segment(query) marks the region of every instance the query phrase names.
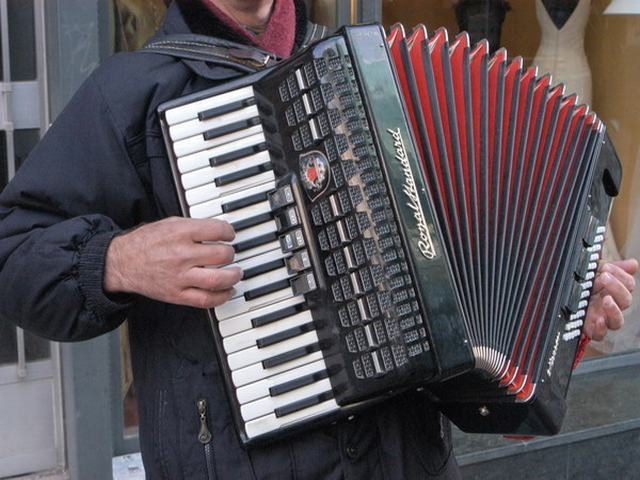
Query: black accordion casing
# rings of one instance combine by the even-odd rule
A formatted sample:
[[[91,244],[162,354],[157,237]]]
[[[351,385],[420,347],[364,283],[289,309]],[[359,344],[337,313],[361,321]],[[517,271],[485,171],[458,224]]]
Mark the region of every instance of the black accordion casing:
[[[580,330],[576,315],[591,288],[586,284],[620,178],[620,165],[599,121],[584,107],[561,107],[563,92],[555,92],[553,112],[533,114],[535,77],[529,73],[529,97],[511,85],[525,77],[526,69],[507,66],[505,57],[495,69],[476,67],[485,77],[473,93],[470,74],[460,71],[467,80],[456,105],[451,64],[443,60],[445,76],[434,75],[432,66],[412,64],[410,43],[397,26],[387,40],[379,25],[348,27],[272,68],[162,105],[159,112],[183,214],[197,218],[216,217],[229,220],[243,238],[234,244],[246,272],[236,299],[209,312],[217,351],[238,432],[244,443],[254,443],[330,421],[408,389],[427,388],[446,414],[465,431],[544,434],[557,432],[565,410],[565,397]],[[518,149],[515,137],[524,138],[524,122],[518,131],[490,110],[491,99],[504,106],[506,93],[526,100],[534,131],[537,166],[554,152],[555,170],[544,177],[563,184],[558,194],[549,182],[535,189],[535,169],[527,174],[526,149]],[[519,159],[505,176],[506,160],[488,176],[478,172],[477,189],[465,190],[471,182],[468,171],[445,172],[443,166],[455,163],[485,168],[496,155],[487,146],[491,138],[505,158]],[[237,380],[252,361],[259,367],[261,392],[244,401],[248,380]],[[542,320],[523,327],[500,318],[500,306],[514,318],[526,307],[535,308]],[[528,219],[526,211],[511,206],[518,186],[523,193],[520,203],[538,201],[541,214]],[[443,100],[442,113],[421,110],[421,97]],[[456,122],[455,112],[466,112],[469,132],[443,128]],[[488,112],[477,127],[471,120],[474,105]],[[482,140],[482,155],[472,153],[473,129]],[[454,134],[469,141],[466,149],[451,145]],[[429,39],[425,36],[419,49],[428,64]],[[268,233],[251,238],[241,232],[264,228]],[[573,171],[563,175],[564,157],[571,157]],[[499,350],[502,363],[496,367],[487,360]],[[466,45],[461,66],[470,65],[470,47]],[[313,359],[315,371],[305,371],[305,355]],[[211,177],[216,193],[208,193],[204,177]],[[437,45],[448,59],[449,43],[445,40]],[[544,288],[530,296],[535,277]],[[508,180],[509,190],[499,189],[500,176]],[[192,137],[180,130],[186,124],[196,132]],[[301,321],[278,330],[278,322]],[[541,244],[549,255],[534,255]],[[512,124],[519,111],[512,102]],[[484,54],[482,63],[499,63]]]

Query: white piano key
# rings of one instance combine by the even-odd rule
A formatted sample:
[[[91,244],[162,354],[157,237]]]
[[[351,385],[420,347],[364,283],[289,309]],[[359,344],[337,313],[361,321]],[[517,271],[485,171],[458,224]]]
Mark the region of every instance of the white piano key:
[[[169,125],[173,125],[179,123],[198,117],[199,113],[209,109],[218,107],[249,98],[254,97],[253,86],[247,86],[234,90],[230,91],[211,97],[171,109],[165,112],[165,117],[166,121]]]
[[[218,324],[218,328],[221,336],[225,338],[253,328],[252,320],[259,317],[289,308],[304,302],[304,298],[302,296],[298,296],[273,304],[269,305],[261,309],[250,312],[225,320],[219,321]]]
[[[274,334],[287,330],[291,328],[310,323],[313,319],[310,311],[304,311],[293,315],[273,322],[260,327],[250,329],[228,337],[223,340],[224,350],[228,355],[244,349],[257,346],[257,339],[262,339]]]
[[[247,137],[261,133],[263,130],[261,125],[257,125],[217,137],[205,141],[202,135],[198,135],[181,140],[172,144],[172,148],[176,157],[182,157],[204,150],[227,144]]]
[[[265,397],[241,406],[240,410],[243,420],[249,421],[268,414],[274,413],[275,409],[285,406],[301,399],[320,394],[327,391],[331,390],[331,383],[329,379],[323,379],[295,390],[275,397]]]
[[[169,128],[169,137],[175,142],[193,136],[198,135],[210,130],[214,129],[240,121],[247,120],[258,116],[258,109],[256,105],[252,105],[219,116],[201,121],[197,118],[171,126]]]
[[[201,186],[191,189],[185,191],[185,199],[188,205],[192,206],[207,201],[216,199],[235,192],[247,189],[260,184],[276,180],[273,171],[267,171],[254,176],[243,179],[218,187],[213,183]]]
[[[334,398],[308,408],[301,410],[281,418],[277,418],[274,414],[269,415],[250,421],[245,424],[245,431],[248,437],[251,438],[259,436],[307,419],[331,412],[339,408]]]
[[[248,189],[233,193],[217,199],[212,200],[189,207],[189,213],[192,218],[204,218],[217,216],[223,214],[222,207],[225,205],[238,200],[275,189],[275,181],[271,181],[263,184],[252,187]],[[263,202],[256,202],[256,205]],[[243,209],[247,207],[243,207],[242,209],[238,209],[238,211]],[[248,217],[240,217],[244,219]],[[265,200],[268,204],[268,200]]]
[[[317,351],[307,355],[268,369],[264,369],[261,363],[257,363],[241,369],[231,372],[232,381],[235,387],[238,388],[251,383],[268,378],[275,375],[285,372],[303,365],[323,359],[323,355],[321,351]]]
[[[286,267],[281,267],[262,274],[258,275],[247,280],[242,280],[235,285],[234,286],[235,295],[231,298],[236,298],[243,295],[247,292],[260,287],[272,284],[272,283],[294,276],[289,274]],[[279,252],[277,249],[272,252]],[[272,253],[271,251],[266,253]]]
[[[604,234],[606,231],[606,226],[600,226],[596,228],[596,233],[599,234]]]
[[[236,236],[231,245],[233,245],[247,241],[276,231],[277,228],[275,220],[271,220],[264,222],[248,228],[246,228],[236,232]]]
[[[248,301],[243,296],[232,299],[215,308],[216,319],[223,320],[234,316],[243,314],[273,303],[290,298],[294,296],[293,291],[290,286],[286,288]]]
[[[271,212],[271,208],[268,200],[257,203],[253,205],[227,213],[215,216],[218,219],[233,223],[248,218],[262,214]],[[194,217],[190,215],[194,218],[209,218],[208,214],[203,217]]]
[[[317,333],[314,330],[303,334],[297,337],[280,342],[263,348],[253,347],[228,355],[227,358],[228,365],[230,370],[237,370],[250,365],[261,362],[265,360],[301,347],[312,345],[318,343]]]
[[[233,152],[265,142],[265,137],[263,133],[258,133],[251,136],[242,138],[233,142],[185,156],[178,156],[177,161],[178,170],[181,174],[185,174],[191,171],[207,167],[211,167],[210,160],[211,158]],[[243,165],[243,161],[251,157],[256,154],[252,154],[224,165],[235,165],[235,169],[240,168],[239,165]]]
[[[319,360],[296,368],[260,381],[254,382],[236,389],[236,397],[241,405],[269,395],[269,389],[299,378],[319,372],[327,369],[326,365],[324,360]]]
[[[269,153],[265,151],[257,153],[238,160],[214,167],[210,166],[208,159],[205,167],[190,171],[180,176],[180,180],[182,185],[185,190],[212,183],[218,178],[222,177],[230,173],[234,173],[240,170],[268,163],[271,161]]]
[[[281,259],[289,256],[291,253],[285,253],[281,251],[275,250],[260,255],[252,258],[241,261],[236,261],[228,266],[237,266],[243,270],[247,270],[257,266],[259,266],[272,261]]]
[[[234,257],[234,261],[239,261],[254,257],[273,250],[278,250],[282,248],[278,240],[273,240],[275,241],[265,243],[258,246],[241,252],[237,252]]]

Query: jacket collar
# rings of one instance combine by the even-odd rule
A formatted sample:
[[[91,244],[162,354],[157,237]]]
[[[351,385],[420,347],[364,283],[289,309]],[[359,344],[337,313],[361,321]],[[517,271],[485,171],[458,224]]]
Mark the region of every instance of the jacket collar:
[[[215,37],[239,43],[246,43],[245,38],[228,28],[201,2],[205,0],[174,0],[168,9],[165,19],[160,31],[165,34],[185,34],[192,33]],[[294,44],[298,47],[303,43],[307,31],[308,23],[306,8],[303,0],[294,0],[296,15],[296,31]]]

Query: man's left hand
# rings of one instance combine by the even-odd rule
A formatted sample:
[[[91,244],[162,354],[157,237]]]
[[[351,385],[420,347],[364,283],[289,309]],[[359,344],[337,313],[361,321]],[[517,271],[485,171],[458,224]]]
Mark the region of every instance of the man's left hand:
[[[619,330],[624,323],[623,311],[632,304],[632,293],[635,288],[635,280],[633,276],[638,270],[639,266],[636,258],[603,263],[597,273],[590,303],[586,316],[584,331],[587,336],[593,340],[599,341],[603,339],[609,330]]]

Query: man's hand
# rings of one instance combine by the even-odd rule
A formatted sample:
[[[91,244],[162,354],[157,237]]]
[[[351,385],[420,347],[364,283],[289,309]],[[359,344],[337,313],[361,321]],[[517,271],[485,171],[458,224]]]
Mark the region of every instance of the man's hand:
[[[634,259],[623,260],[605,263],[600,267],[596,277],[593,291],[586,317],[584,331],[589,338],[599,341],[604,338],[609,330],[618,330],[624,323],[622,310],[628,309],[632,302],[632,293],[635,288],[635,280],[633,276],[638,270],[638,261]]]
[[[165,302],[203,308],[211,308],[226,302],[233,293],[232,287],[242,278],[242,272],[238,267],[220,268],[206,268],[205,266],[223,265],[233,261],[234,251],[231,246],[219,243],[210,244],[201,242],[228,242],[234,240],[235,232],[227,222],[211,219],[190,219],[173,217],[141,226],[123,235],[114,237],[107,251],[105,266],[104,283],[105,291],[114,293],[119,292],[134,293]]]

